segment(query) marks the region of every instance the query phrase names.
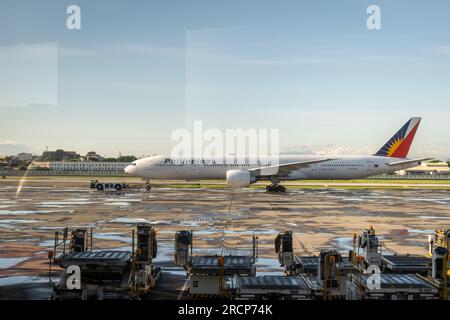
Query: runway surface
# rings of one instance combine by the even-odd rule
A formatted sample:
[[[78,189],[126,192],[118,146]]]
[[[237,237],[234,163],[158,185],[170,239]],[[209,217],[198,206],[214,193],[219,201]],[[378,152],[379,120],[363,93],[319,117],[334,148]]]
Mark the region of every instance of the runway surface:
[[[49,290],[46,286],[48,265],[47,250],[52,247],[55,229],[70,226],[94,227],[94,248],[130,249],[132,228],[139,222],[148,221],[157,228],[158,252],[156,263],[164,267],[167,275],[181,276],[185,273],[172,265],[175,232],[181,230],[194,230],[194,254],[251,254],[251,238],[253,234],[259,236],[259,259],[257,265],[257,274],[282,274],[283,269],[279,266],[274,249],[274,239],[278,232],[293,230],[295,238],[294,249],[297,255],[319,254],[320,249],[333,247],[343,251],[352,249],[352,234],[373,225],[379,235],[385,253],[427,254],[427,238],[436,228],[448,228],[450,216],[450,195],[448,190],[420,189],[336,189],[332,186],[309,189],[290,187],[286,194],[273,194],[259,188],[232,190],[225,188],[176,188],[158,187],[149,192],[137,189],[120,192],[100,192],[90,189],[86,180],[54,179],[27,181],[17,196],[18,180],[2,181],[0,185],[0,298],[11,297],[11,288],[35,288],[31,291],[23,290],[16,291],[18,298],[45,298]]]

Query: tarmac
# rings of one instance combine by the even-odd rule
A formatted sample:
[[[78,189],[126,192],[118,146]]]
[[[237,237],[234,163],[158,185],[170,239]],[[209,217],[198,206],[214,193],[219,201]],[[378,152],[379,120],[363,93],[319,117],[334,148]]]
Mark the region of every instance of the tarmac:
[[[345,252],[353,248],[352,235],[372,225],[379,234],[384,253],[414,254],[425,255],[427,251],[427,237],[436,229],[448,227],[450,216],[450,195],[444,184],[432,184],[434,188],[388,188],[390,183],[386,181],[387,188],[373,188],[367,185],[355,187],[349,182],[351,188],[342,188],[329,183],[314,182],[314,188],[304,188],[289,184],[287,193],[268,193],[262,188],[228,189],[215,183],[178,187],[160,182],[150,192],[137,188],[139,180],[127,178],[101,178],[100,181],[123,181],[132,183],[132,188],[121,192],[111,191],[102,192],[89,188],[89,179],[81,177],[45,177],[21,180],[12,178],[0,180],[0,299],[48,299],[51,291],[48,285],[48,266],[47,251],[53,247],[54,231],[59,228],[81,226],[94,228],[94,248],[131,249],[131,231],[136,224],[145,221],[152,223],[157,230],[158,252],[155,264],[163,267],[162,283],[153,296],[159,299],[175,299],[181,297],[185,274],[184,270],[173,266],[174,233],[180,230],[194,230],[194,254],[251,254],[251,241],[253,233],[259,238],[259,255],[257,265],[257,274],[283,274],[284,269],[279,266],[274,249],[274,239],[279,232],[292,230],[294,234],[294,250],[297,255],[317,255],[321,249],[333,247]]]

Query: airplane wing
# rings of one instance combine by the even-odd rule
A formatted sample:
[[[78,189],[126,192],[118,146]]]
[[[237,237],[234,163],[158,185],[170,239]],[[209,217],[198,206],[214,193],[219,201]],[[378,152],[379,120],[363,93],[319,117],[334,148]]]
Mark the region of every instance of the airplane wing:
[[[247,170],[256,176],[283,176],[287,175],[291,172],[299,169],[307,167],[312,164],[324,162],[339,159],[337,158],[324,158],[322,159],[311,160],[305,161],[288,163],[271,166],[254,168]]]
[[[408,164],[416,162],[427,161],[427,160],[431,160],[434,158],[419,158],[415,159],[410,159],[402,161],[398,161],[389,163],[388,165],[391,166],[401,165]]]

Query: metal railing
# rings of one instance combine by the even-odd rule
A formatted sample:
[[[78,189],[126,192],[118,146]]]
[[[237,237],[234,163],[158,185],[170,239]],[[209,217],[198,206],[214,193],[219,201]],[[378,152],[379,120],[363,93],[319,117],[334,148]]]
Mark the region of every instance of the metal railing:
[[[389,174],[391,175],[385,174],[387,175],[379,175],[366,178],[369,179],[374,179],[374,180],[378,179],[395,180],[450,180],[450,174],[434,174],[430,175],[428,174],[415,174],[399,175]]]
[[[27,170],[29,171],[21,170],[0,170],[0,176],[23,176],[27,172],[27,176],[127,176],[127,173],[120,171],[107,171],[91,170],[87,171],[75,170],[66,170],[62,171],[56,170]]]
[[[123,171],[83,170],[28,170],[28,176],[128,176],[128,174]],[[416,175],[418,174],[399,175],[389,174],[391,175],[385,174],[387,175],[379,175],[366,178],[364,179],[383,180],[450,180],[450,174],[436,174],[430,175],[424,174]],[[0,170],[0,176],[23,176],[27,171],[23,170]]]

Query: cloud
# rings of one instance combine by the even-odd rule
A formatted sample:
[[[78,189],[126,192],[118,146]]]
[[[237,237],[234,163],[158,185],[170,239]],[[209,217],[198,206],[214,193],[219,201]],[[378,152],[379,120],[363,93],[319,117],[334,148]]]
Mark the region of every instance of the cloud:
[[[424,148],[415,150],[411,150],[410,154],[407,156],[411,158],[420,157],[431,157],[442,160],[446,160],[450,158],[450,154],[447,149],[443,149],[435,147],[426,147],[428,148]]]
[[[257,58],[251,59],[235,58],[230,60],[230,62],[238,64],[252,65],[271,66],[294,65],[302,65],[325,64],[329,64],[335,62],[331,59],[311,58],[298,58],[276,59],[263,59],[265,58],[259,59]]]
[[[96,51],[83,49],[73,48],[63,47],[59,47],[58,51],[61,56],[70,57],[79,57],[96,56],[100,54],[100,53]]]
[[[338,146],[333,144],[323,145],[318,144],[316,145],[304,145],[293,147],[288,147],[282,148],[280,154],[310,155],[373,155],[376,151],[378,151],[366,146],[358,147]],[[438,159],[445,160],[450,159],[450,153],[448,152],[448,148],[432,148],[431,147],[418,149],[416,148],[411,149],[408,158],[433,157]]]
[[[241,65],[269,67],[316,66],[339,67],[370,67],[376,65],[395,64],[416,63],[424,60],[422,57],[410,55],[385,55],[381,54],[365,55],[334,55],[318,57],[306,56],[300,56],[294,57],[290,56],[282,57],[244,57],[240,56],[226,55],[219,53],[201,51],[187,50],[186,55],[197,58],[200,63],[207,59],[217,62]]]
[[[432,48],[432,52],[436,54],[445,55],[450,55],[450,45],[446,45],[448,46],[436,46]]]
[[[358,56],[351,58],[355,61],[359,61],[369,63],[406,63],[404,62],[411,63],[421,61],[424,59],[418,56],[408,55],[400,55],[378,54],[374,54],[372,55],[364,55]]]
[[[175,47],[168,47],[162,46],[141,44],[125,43],[104,47],[99,47],[94,50],[89,49],[85,49],[64,47],[59,47],[59,54],[66,57],[82,57],[99,56],[107,54],[113,52],[126,52],[146,54],[152,54],[175,55],[184,55],[185,53],[184,49],[180,49]]]
[[[137,53],[152,54],[176,55],[184,55],[185,53],[184,49],[181,49],[173,47],[168,47],[151,45],[131,44],[122,44],[112,48],[112,50],[121,51],[125,51]]]
[[[281,153],[284,154],[312,155],[318,155],[322,154],[327,155],[369,155],[374,153],[374,150],[370,148],[365,146],[361,147],[354,147],[338,146],[331,144],[326,145],[304,145],[296,147],[287,147],[282,149]]]
[[[19,153],[24,152],[36,154],[40,154],[42,152],[41,148],[31,146],[11,140],[7,140],[5,141],[0,141],[0,155],[7,156],[17,155]]]
[[[376,64],[395,63],[412,63],[424,60],[420,57],[403,55],[394,55],[375,54],[371,55],[357,55],[353,56],[329,57],[323,57],[319,58],[315,57],[303,57],[289,58],[289,57],[278,59],[254,58],[247,59],[243,58],[231,58],[228,62],[239,64],[253,65],[270,66],[297,65],[313,65],[336,66],[368,66]]]

